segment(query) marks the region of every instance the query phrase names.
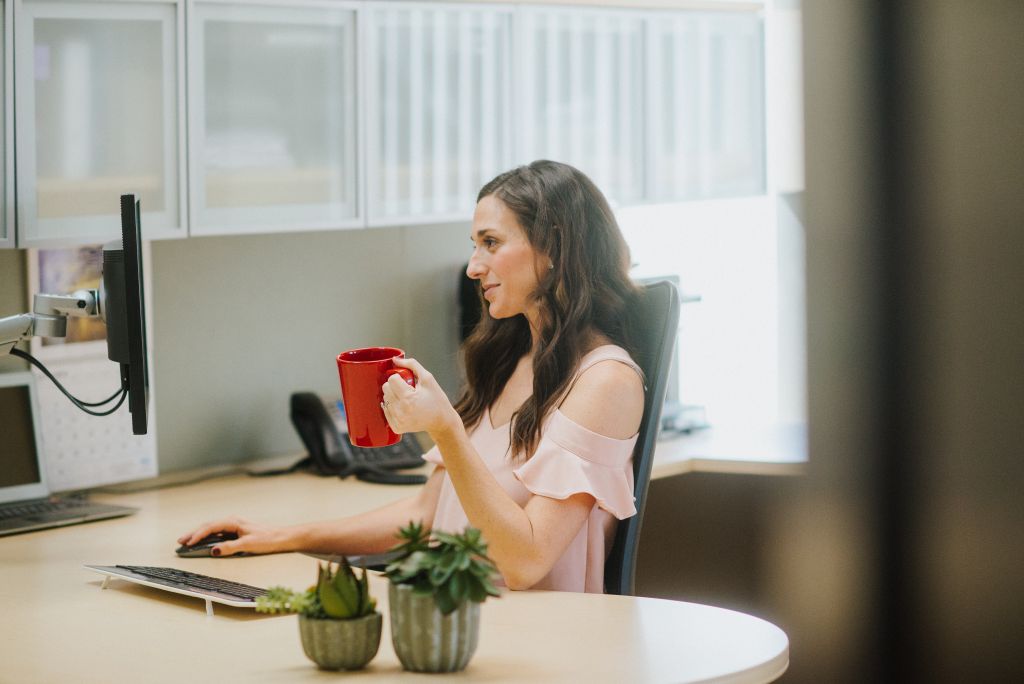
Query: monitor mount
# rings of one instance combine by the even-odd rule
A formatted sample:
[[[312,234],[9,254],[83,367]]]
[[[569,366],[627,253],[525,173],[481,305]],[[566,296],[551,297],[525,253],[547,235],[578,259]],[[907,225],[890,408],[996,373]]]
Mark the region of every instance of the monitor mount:
[[[80,409],[92,415],[99,416],[109,415],[117,410],[126,398],[128,389],[123,377],[119,389],[107,399],[97,402],[85,402],[71,395],[43,364],[29,354],[15,348],[18,343],[34,336],[54,338],[67,336],[67,321],[69,317],[90,318],[100,317],[107,325],[106,288],[99,289],[81,289],[69,294],[38,293],[33,298],[33,312],[14,315],[0,319],[0,356],[10,354],[24,359],[37,367]],[[118,241],[104,245],[104,252],[122,249]],[[101,411],[95,408],[108,404],[118,398],[116,405]]]
[[[0,319],[0,356],[10,353],[16,344],[33,336],[48,337],[66,337],[68,317],[102,317],[104,312],[101,307],[102,298],[99,289],[82,289],[68,295],[54,294],[35,294],[32,312],[15,315]]]

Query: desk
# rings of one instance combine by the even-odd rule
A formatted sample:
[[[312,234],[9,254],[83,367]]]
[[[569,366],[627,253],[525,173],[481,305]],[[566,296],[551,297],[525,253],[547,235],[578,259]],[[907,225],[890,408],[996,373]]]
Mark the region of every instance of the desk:
[[[172,566],[264,587],[279,584],[299,589],[314,582],[316,561],[299,553],[222,559],[179,559],[173,552],[177,536],[195,523],[229,513],[280,524],[346,515],[408,495],[410,489],[296,474],[259,479],[236,475],[185,486],[131,494],[99,495],[95,498],[142,509],[131,517],[0,538],[0,598],[5,616],[0,624],[0,682],[200,682],[342,680],[346,675],[321,673],[302,653],[295,616],[267,616],[216,604],[213,617],[206,616],[203,601],[114,580],[103,590],[101,576],[84,568],[83,564],[131,564]],[[747,615],[713,607],[655,599],[548,592],[507,592],[483,605],[479,647],[462,679],[501,682],[541,681],[678,682],[767,682],[779,676],[788,666],[788,639],[775,625]],[[428,680],[402,671],[394,654],[386,619],[380,650],[366,672],[379,681]],[[386,580],[374,576],[370,587],[386,617]]]
[[[804,424],[775,424],[758,426],[709,427],[687,435],[661,435],[657,441],[652,468],[652,479],[693,472],[702,472],[765,475],[797,475],[804,474],[807,460],[807,430]]]

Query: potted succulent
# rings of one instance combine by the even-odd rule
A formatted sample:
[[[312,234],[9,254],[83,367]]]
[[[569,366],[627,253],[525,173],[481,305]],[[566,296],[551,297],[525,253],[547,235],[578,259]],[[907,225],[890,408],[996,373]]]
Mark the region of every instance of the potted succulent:
[[[425,535],[422,525],[410,522],[409,526],[400,529],[398,536],[405,541],[393,549],[399,554],[387,567],[385,573],[389,580],[389,604],[392,640],[395,652],[405,669],[418,672],[455,672],[465,668],[476,649],[479,629],[479,605],[489,596],[500,596],[492,581],[498,571],[486,554],[487,548],[478,529],[467,527],[461,535],[438,532]]]
[[[256,599],[256,610],[265,613],[298,613],[302,646],[306,655],[322,669],[333,670],[353,670],[363,668],[378,652],[383,618],[376,610],[376,601],[369,594],[366,569],[358,579],[347,560],[343,557],[335,571],[331,563],[318,566],[318,579],[315,585],[301,593],[279,586],[270,588],[266,594]]]

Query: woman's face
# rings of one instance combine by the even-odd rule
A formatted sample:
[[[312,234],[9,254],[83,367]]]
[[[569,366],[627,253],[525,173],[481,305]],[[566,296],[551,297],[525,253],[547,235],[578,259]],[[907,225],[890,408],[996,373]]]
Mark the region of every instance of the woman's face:
[[[537,305],[530,296],[537,289],[539,269],[546,268],[548,260],[534,250],[528,241],[513,212],[497,197],[490,195],[480,200],[475,208],[471,237],[474,244],[474,250],[467,269],[468,277],[480,281],[484,297],[488,303],[488,312],[491,317],[498,319],[524,314],[532,321]]]

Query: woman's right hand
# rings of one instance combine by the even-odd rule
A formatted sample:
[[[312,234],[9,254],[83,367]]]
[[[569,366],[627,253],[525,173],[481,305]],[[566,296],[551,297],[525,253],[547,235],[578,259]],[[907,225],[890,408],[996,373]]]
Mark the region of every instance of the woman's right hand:
[[[179,537],[178,542],[183,545],[189,546],[216,532],[231,532],[237,535],[238,539],[219,543],[212,548],[211,554],[215,556],[227,556],[242,552],[250,554],[263,554],[288,551],[292,550],[289,546],[289,536],[285,528],[267,526],[251,522],[242,518],[233,516],[219,520],[207,522]]]

